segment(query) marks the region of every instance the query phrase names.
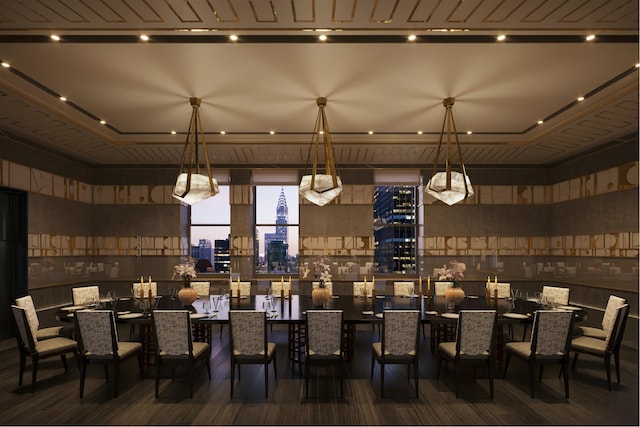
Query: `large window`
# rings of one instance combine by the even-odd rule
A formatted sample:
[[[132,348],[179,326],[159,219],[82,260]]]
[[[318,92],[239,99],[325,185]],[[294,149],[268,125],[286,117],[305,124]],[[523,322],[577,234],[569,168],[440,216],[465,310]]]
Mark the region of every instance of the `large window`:
[[[255,201],[256,217],[256,273],[298,274],[298,240],[299,232],[298,199],[298,187],[287,185],[257,185],[255,189],[256,193]]]
[[[220,192],[215,196],[205,200],[191,207],[191,231],[190,256],[196,260],[196,268],[198,272],[225,273],[230,273],[230,253],[229,249],[230,221],[229,186],[219,185]]]
[[[375,270],[379,273],[397,273],[402,274],[416,272],[416,233],[417,229],[416,218],[417,194],[418,186],[376,186],[374,192],[374,208]]]

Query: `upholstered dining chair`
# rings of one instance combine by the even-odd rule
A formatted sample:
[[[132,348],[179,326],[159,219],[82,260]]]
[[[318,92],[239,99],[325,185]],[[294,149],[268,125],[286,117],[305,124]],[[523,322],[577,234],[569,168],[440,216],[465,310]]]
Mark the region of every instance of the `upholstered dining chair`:
[[[114,397],[118,398],[118,387],[120,364],[130,358],[137,357],[141,376],[144,380],[142,344],[137,342],[119,341],[113,310],[81,310],[75,312],[74,319],[78,341],[80,364],[80,398],[83,399],[87,365],[95,363],[104,365],[106,382],[109,381],[108,364],[114,365]]]
[[[281,296],[282,292],[283,289],[285,297],[288,296],[290,290],[292,291],[290,283],[287,281],[272,281],[271,284],[271,293],[277,296]]]
[[[16,336],[20,357],[19,386],[22,386],[23,375],[26,369],[26,361],[27,357],[31,357],[32,373],[32,392],[35,392],[39,361],[48,358],[56,356],[60,356],[66,373],[68,370],[66,355],[71,353],[78,361],[77,342],[68,338],[62,337],[54,337],[43,340],[39,340],[33,331],[29,323],[26,309],[13,304],[11,307],[17,331]]]
[[[511,290],[510,283],[503,283],[497,282],[498,288],[498,298],[510,298],[511,296]]]
[[[354,296],[359,296],[363,295],[363,291],[365,288],[365,282],[363,281],[354,281],[353,284],[352,291]],[[373,285],[371,282],[367,282],[366,287],[367,292],[366,296],[370,298],[372,297],[373,293]]]
[[[72,338],[73,328],[60,325],[61,326],[55,326],[43,328],[40,328],[40,321],[31,295],[27,295],[16,299],[16,305],[24,309],[26,314],[28,323],[31,331],[38,341],[63,336],[61,337]]]
[[[605,340],[610,334],[615,322],[618,308],[627,303],[627,301],[623,298],[618,297],[614,295],[610,295],[603,317],[601,324],[601,328],[580,325],[578,327],[584,337],[585,336]]]
[[[454,282],[444,281],[437,281],[435,282],[434,283],[434,292],[435,296],[444,296],[447,289],[453,287]]]
[[[564,373],[565,398],[569,398],[569,384],[568,371],[569,349],[573,324],[573,312],[561,310],[539,310],[535,312],[530,342],[508,342],[505,347],[505,364],[503,377],[505,379],[512,355],[527,361],[529,368],[530,394],[533,399],[535,392],[535,367],[540,364],[539,381],[542,381],[544,364],[557,363],[561,365],[560,374]]]
[[[210,294],[210,282],[206,281],[198,281],[194,282],[190,282],[190,286],[194,289],[195,289],[199,297],[208,297]]]
[[[487,368],[491,398],[493,398],[494,392],[492,367],[497,319],[497,310],[460,310],[457,325],[456,342],[443,342],[439,344],[437,354],[438,364],[437,379],[439,379],[442,362],[449,361],[454,363],[455,371],[455,383],[456,397],[459,397],[459,365],[466,364],[474,365],[486,364]]]
[[[247,297],[251,295],[251,281],[236,281],[231,283],[231,287],[234,297]]]
[[[340,370],[340,399],[344,394],[344,372],[345,370],[342,343],[343,333],[343,314],[342,310],[307,310],[306,319],[306,336],[305,357],[304,361],[305,369],[305,396],[309,398],[309,387],[311,366],[338,366]]]
[[[269,375],[268,366],[273,361],[274,372],[277,383],[277,376],[276,344],[267,340],[266,316],[266,312],[262,310],[229,310],[230,338],[230,359],[231,367],[230,390],[231,399],[233,397],[235,370],[237,364],[238,368],[238,380],[240,380],[240,368],[242,364],[263,364],[264,368],[265,398],[268,398],[268,379]]]
[[[93,285],[94,286],[89,286],[72,288],[72,300],[74,305],[84,305],[96,302],[100,300],[100,295],[99,286]]]
[[[543,299],[547,298],[546,299],[555,305],[569,305],[569,297],[570,289],[566,288],[550,286],[543,286],[542,291],[542,295]]]
[[[412,281],[398,281],[393,283],[393,291],[395,296],[409,296],[415,293],[415,283]]]
[[[380,364],[381,397],[384,397],[384,370],[386,364],[406,364],[408,369],[407,378],[409,379],[411,365],[413,365],[414,374],[415,394],[417,399],[419,395],[419,326],[420,312],[417,310],[385,310],[383,316],[382,337],[380,342],[373,342],[372,347],[371,374],[370,377],[373,380],[374,365],[376,361]]]
[[[172,368],[172,374],[175,374],[175,365],[186,365],[188,369],[190,392],[190,397],[193,398],[193,377],[194,365],[201,360],[206,366],[209,380],[211,380],[210,363],[211,351],[210,344],[203,342],[193,342],[192,335],[192,328],[189,310],[153,310],[152,319],[156,348],[156,359],[155,395],[157,399],[159,394],[160,370],[162,364],[169,364]]]
[[[629,305],[625,304],[616,308],[616,313],[615,320],[605,339],[596,338],[587,336],[576,337],[571,340],[570,350],[574,352],[573,369],[575,370],[579,354],[582,353],[603,358],[606,370],[608,391],[611,391],[611,377],[610,368],[611,356],[614,356],[617,378],[617,382],[620,383],[620,373],[619,352],[629,312]]]
[[[141,289],[142,287],[144,297],[147,298],[148,296],[149,288],[151,291],[151,296],[155,298],[158,294],[157,289],[157,282],[150,282],[152,283],[146,282],[142,283],[138,282],[134,282],[132,285],[132,290],[134,298],[139,298]]]

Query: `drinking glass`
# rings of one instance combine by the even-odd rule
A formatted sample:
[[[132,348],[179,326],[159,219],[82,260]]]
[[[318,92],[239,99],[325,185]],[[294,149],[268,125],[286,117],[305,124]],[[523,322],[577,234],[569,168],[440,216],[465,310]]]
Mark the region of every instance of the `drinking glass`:
[[[218,313],[219,309],[219,303],[220,299],[218,295],[214,295],[212,298],[213,306],[213,313],[216,314]]]

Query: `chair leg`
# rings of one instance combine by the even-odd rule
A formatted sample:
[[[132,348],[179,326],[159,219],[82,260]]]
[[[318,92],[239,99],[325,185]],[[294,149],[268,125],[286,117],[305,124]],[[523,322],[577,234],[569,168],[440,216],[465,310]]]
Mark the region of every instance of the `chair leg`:
[[[63,364],[64,370],[66,372],[68,372],[68,366],[66,356],[67,355],[63,354],[60,356]]]
[[[504,369],[503,376],[503,380],[506,379],[507,371],[508,369],[511,356],[507,351],[506,355]]]
[[[230,397],[233,398],[234,381],[235,367],[233,360],[231,361],[230,378]]]
[[[419,368],[418,359],[416,356],[414,359],[414,377],[416,393],[416,398],[419,398]]]
[[[190,396],[191,400],[193,397],[193,387],[194,377],[193,373],[194,369],[194,361],[192,360],[190,360],[189,365],[189,376]]]
[[[155,398],[157,399],[159,396],[159,389],[160,369],[160,360],[158,359],[156,359],[156,366],[155,385]]]
[[[370,380],[371,381],[372,381],[374,368],[375,358],[375,357],[372,351],[371,363]]]
[[[491,358],[490,356],[487,360],[487,367],[489,380],[490,390],[490,396],[493,400],[494,394],[494,385],[492,367],[492,363]]]
[[[383,363],[380,364],[381,378],[381,398],[385,397],[384,396],[384,370],[385,364]]]
[[[265,379],[264,377],[265,389],[265,398],[268,399],[268,368],[269,364],[267,360],[267,362],[264,366],[264,371]]]
[[[118,396],[119,372],[120,374],[120,364],[117,360],[114,364],[114,397],[117,398]]]
[[[616,370],[617,378],[617,383],[620,383],[620,371],[619,354],[619,350],[614,350],[614,358]]]
[[[458,362],[457,364],[454,360],[454,364],[455,384],[455,390],[456,398],[459,398],[459,371]]]
[[[442,363],[442,359],[438,354],[437,361],[437,368],[436,379],[439,380],[441,368]]]
[[[604,361],[605,365],[607,380],[608,390],[611,391],[611,378],[610,359],[610,353],[606,353],[604,357]]]
[[[22,386],[23,380],[23,375],[26,369],[26,354],[25,354],[21,352],[20,357],[19,386],[20,387]]]
[[[308,359],[306,359],[304,364],[305,366],[305,373],[304,371],[305,377],[305,397],[308,398],[309,396],[309,377],[310,373],[309,371],[310,369],[309,364],[310,364]]]
[[[569,398],[569,383],[568,370],[568,366],[566,366],[568,363],[568,358],[561,362],[562,364],[562,370],[564,374],[565,395],[568,400]]]
[[[80,399],[84,398],[83,397],[86,373],[86,362],[84,359],[81,363],[80,372]]]
[[[572,369],[575,370],[578,358],[579,353],[575,352],[577,353],[574,353],[574,357],[572,365]]]
[[[539,381],[541,384],[543,376],[544,364],[540,364],[539,373]]]
[[[205,362],[209,381],[211,381],[211,368],[210,364],[211,354],[210,350],[207,354]]]
[[[142,351],[140,351],[139,353],[138,351],[137,358],[139,367],[139,371],[142,379],[144,380],[145,379],[144,370],[144,364]]]
[[[530,389],[530,393],[532,398],[534,397],[535,379],[535,364],[533,361],[529,361],[529,375]]]
[[[32,357],[32,393],[35,392],[36,382],[38,367],[38,362],[39,360],[37,355],[36,355]]]

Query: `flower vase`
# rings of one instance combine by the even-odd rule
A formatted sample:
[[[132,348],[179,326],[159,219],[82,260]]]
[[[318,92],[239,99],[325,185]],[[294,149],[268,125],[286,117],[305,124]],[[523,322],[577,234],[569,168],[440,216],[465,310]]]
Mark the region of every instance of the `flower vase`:
[[[453,301],[454,305],[457,306],[460,304],[465,297],[465,293],[463,289],[459,287],[458,288],[456,283],[454,286],[450,288],[445,291],[445,297],[447,301]]]
[[[198,295],[197,291],[194,288],[190,287],[190,282],[187,278],[184,282],[184,286],[178,292],[178,298],[184,306],[188,306],[192,305],[195,300],[197,299]]]
[[[331,299],[331,294],[328,288],[325,287],[324,283],[320,283],[319,287],[312,290],[312,300],[314,307],[323,307],[325,303]]]

